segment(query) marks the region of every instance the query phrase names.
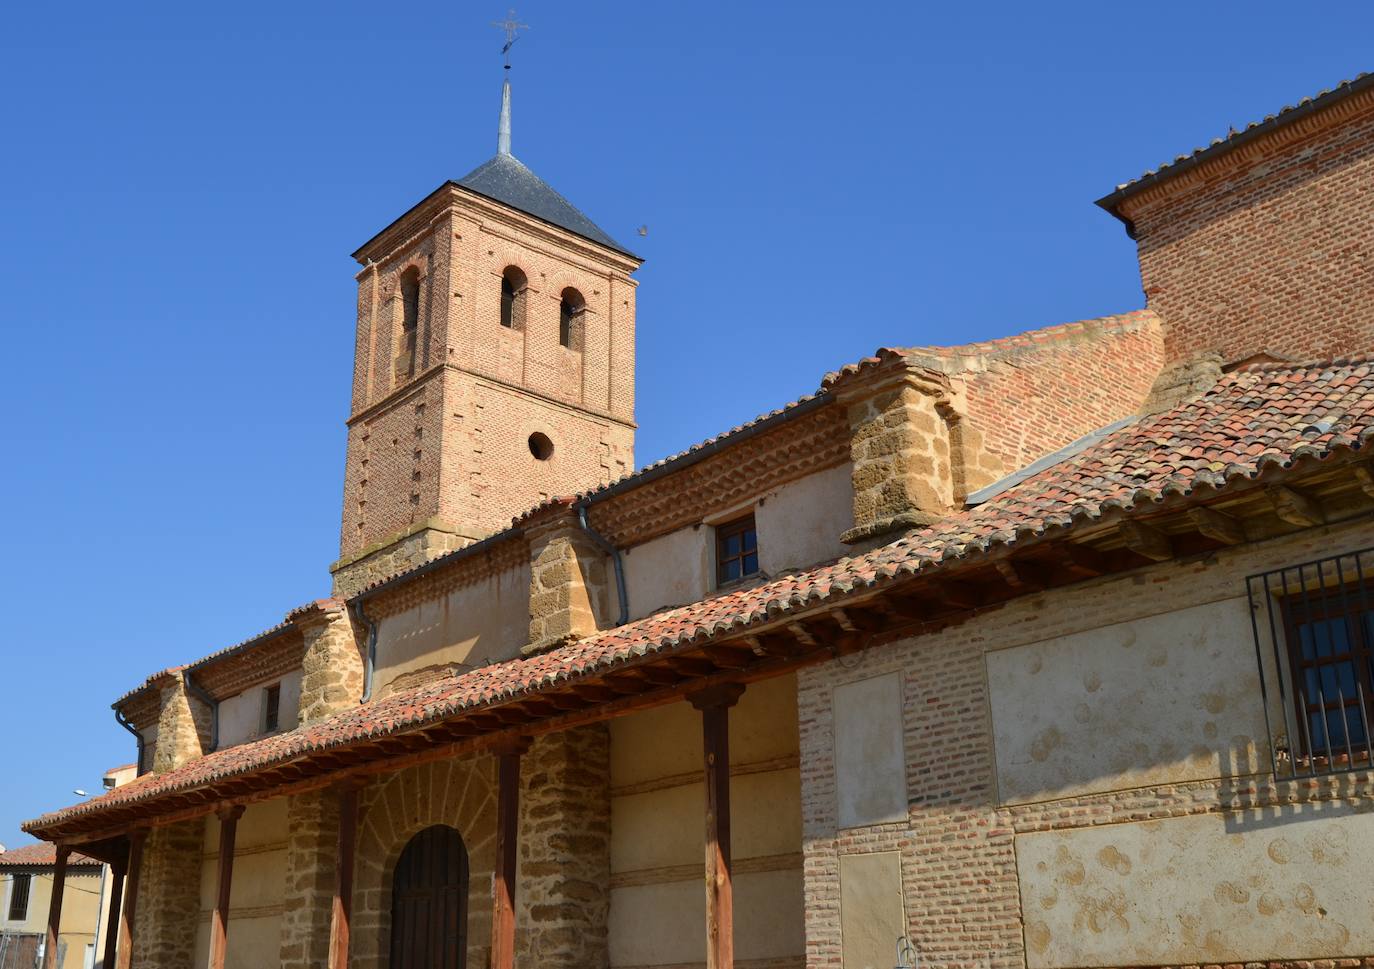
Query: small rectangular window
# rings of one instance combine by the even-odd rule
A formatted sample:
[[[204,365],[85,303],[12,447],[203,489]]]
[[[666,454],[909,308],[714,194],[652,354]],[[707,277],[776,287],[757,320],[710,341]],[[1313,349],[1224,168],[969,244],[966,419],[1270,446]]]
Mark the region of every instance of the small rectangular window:
[[[1290,595],[1282,601],[1298,725],[1297,747],[1301,756],[1318,757],[1350,754],[1356,759],[1367,759],[1372,740],[1365,731],[1374,711],[1374,607],[1374,594],[1368,585],[1355,582],[1342,587],[1319,588]]]
[[[263,732],[270,733],[277,731],[279,727],[280,693],[280,684],[275,684],[264,689],[263,716]]]
[[[27,917],[30,892],[31,874],[13,874],[11,882],[11,891],[8,915],[9,921],[24,921]]]
[[[757,540],[754,516],[750,515],[716,527],[717,563],[717,582],[722,585],[754,574],[759,571]]]

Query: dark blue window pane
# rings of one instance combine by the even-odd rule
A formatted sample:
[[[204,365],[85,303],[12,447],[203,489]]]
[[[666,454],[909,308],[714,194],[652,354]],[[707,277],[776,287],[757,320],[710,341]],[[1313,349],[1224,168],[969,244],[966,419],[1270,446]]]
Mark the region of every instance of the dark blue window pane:
[[[743,556],[743,571],[746,575],[758,572],[758,559],[756,553],[751,553]]]
[[[740,553],[740,536],[736,534],[727,537],[725,543],[725,555],[729,558],[737,557]]]
[[[743,548],[747,552],[756,550],[756,534],[755,530],[751,529],[744,533],[743,537],[744,543]]]
[[[725,563],[725,577],[726,581],[734,580],[740,577],[740,565],[738,560],[730,560]]]

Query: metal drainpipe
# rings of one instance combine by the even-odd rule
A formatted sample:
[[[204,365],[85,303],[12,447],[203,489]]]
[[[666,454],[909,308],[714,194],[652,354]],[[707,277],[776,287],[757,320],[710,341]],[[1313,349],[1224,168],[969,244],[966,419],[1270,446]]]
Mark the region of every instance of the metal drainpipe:
[[[604,551],[611,556],[616,583],[620,611],[616,626],[624,626],[629,620],[629,606],[621,550],[590,526],[587,516],[587,506],[583,504],[578,507],[578,523],[582,530]]]
[[[377,641],[377,627],[375,621],[368,617],[364,610],[364,600],[360,597],[352,602],[352,608],[357,618],[367,629],[367,647],[364,674],[364,689],[359,703],[367,703],[371,698],[375,670]]]
[[[219,731],[219,703],[194,682],[189,670],[182,670],[183,682],[187,691],[208,706],[211,712],[211,728],[210,753],[218,749]]]
[[[136,772],[140,777],[144,772],[144,765],[145,743],[143,736],[122,713],[117,707],[114,712],[117,723],[122,727],[134,735],[137,745],[137,763]]]

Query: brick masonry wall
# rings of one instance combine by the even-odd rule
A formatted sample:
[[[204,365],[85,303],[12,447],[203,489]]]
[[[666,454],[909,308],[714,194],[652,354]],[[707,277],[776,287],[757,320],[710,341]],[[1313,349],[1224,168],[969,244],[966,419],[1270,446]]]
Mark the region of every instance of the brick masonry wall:
[[[890,850],[900,852],[907,924],[924,966],[1024,967],[1026,946],[1014,850],[1014,836],[1024,832],[1280,804],[1292,799],[1358,799],[1374,807],[1374,779],[1357,774],[1332,782],[1275,785],[1261,776],[1133,789],[1010,807],[999,803],[984,659],[987,650],[1026,644],[1246,594],[1243,576],[1374,544],[1374,524],[1325,527],[1180,563],[1167,563],[1019,600],[931,636],[888,644],[800,671],[798,681],[806,898],[807,965],[815,968],[841,966],[839,858],[844,854]],[[832,696],[835,686],[894,671],[900,671],[904,685],[904,736],[909,808],[907,821],[841,830],[837,828]]]
[[[519,214],[458,194],[386,250],[368,251],[377,264],[360,273],[353,395],[341,530],[341,560],[351,560],[430,520],[470,541],[508,525],[511,518],[548,496],[571,494],[627,473],[633,466],[634,289],[625,260],[609,258],[572,239],[549,239],[548,229]],[[405,272],[419,272],[421,304],[413,369],[396,370],[402,315],[400,277]],[[498,319],[502,272],[516,266],[528,278],[520,329],[504,329]],[[575,289],[586,302],[572,347],[559,344],[559,304],[564,289]],[[541,462],[531,455],[528,440],[535,431],[548,435],[555,444],[553,458]]]
[[[987,450],[1001,458],[1008,473],[1105,425],[1137,412],[1148,396],[1164,362],[1162,335],[1158,320],[1151,313],[1143,312],[1075,325],[1057,339],[991,354],[982,360],[982,368],[965,375],[966,421],[982,432]]]
[[[155,828],[150,833],[144,847],[136,917],[132,964],[139,969],[192,969],[200,907],[200,891],[204,821],[196,820]]]
[[[1142,282],[1149,305],[1165,319],[1167,354],[1173,360],[1201,350],[1219,350],[1228,362],[1265,350],[1300,359],[1317,359],[1374,350],[1374,92],[1368,91],[1129,198],[1119,208],[1136,226]]]

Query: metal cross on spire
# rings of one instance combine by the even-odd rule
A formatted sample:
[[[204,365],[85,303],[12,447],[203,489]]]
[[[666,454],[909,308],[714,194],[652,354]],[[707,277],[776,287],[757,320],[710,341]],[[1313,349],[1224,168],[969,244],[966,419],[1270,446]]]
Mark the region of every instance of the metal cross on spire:
[[[502,49],[502,53],[505,57],[504,69],[509,70],[511,66],[510,62],[509,53],[515,42],[519,39],[518,31],[529,29],[529,24],[520,23],[517,18],[516,12],[512,7],[508,12],[505,21],[492,22],[491,26],[504,30],[506,37],[506,42]]]

